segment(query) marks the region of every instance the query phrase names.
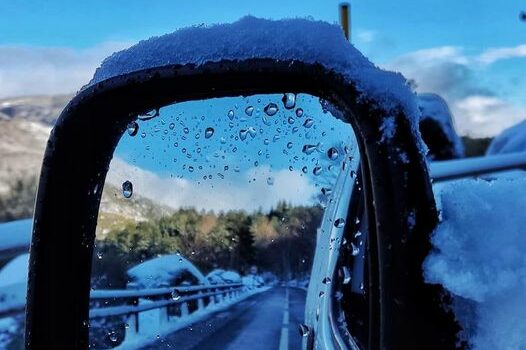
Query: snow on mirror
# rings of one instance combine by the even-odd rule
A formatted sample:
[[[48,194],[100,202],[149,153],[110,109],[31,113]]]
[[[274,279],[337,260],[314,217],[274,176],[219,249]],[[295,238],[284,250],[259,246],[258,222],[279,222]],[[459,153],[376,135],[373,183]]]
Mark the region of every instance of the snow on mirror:
[[[359,154],[351,126],[335,117],[327,110],[329,104],[312,95],[287,93],[222,98],[176,103],[143,114],[128,125],[114,154],[104,189],[99,215],[93,265],[90,310],[90,347],[96,349],[161,349],[252,349],[259,344],[267,349],[301,349],[302,336],[298,329],[304,323],[306,297],[317,240],[317,230],[321,226],[324,210],[339,195],[334,187],[340,172],[353,173],[358,168]],[[334,229],[343,230],[345,218],[330,218]]]

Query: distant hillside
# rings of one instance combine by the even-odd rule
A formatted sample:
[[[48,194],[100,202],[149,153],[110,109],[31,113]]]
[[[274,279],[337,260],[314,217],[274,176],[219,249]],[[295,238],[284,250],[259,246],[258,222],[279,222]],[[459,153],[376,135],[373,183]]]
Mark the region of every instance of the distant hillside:
[[[63,109],[72,97],[71,95],[60,95],[58,96],[31,96],[6,99],[0,99],[0,222],[22,218],[32,215],[33,200],[46,143],[53,125]],[[171,209],[158,205],[149,199],[135,195],[130,199],[124,199],[119,188],[106,183],[101,204],[100,221],[100,233],[109,229],[120,227],[130,222],[142,221],[148,218],[156,218],[171,211]]]
[[[106,183],[104,188],[98,220],[97,233],[98,238],[102,237],[111,230],[116,229],[123,228],[129,223],[145,221],[151,219],[158,219],[162,217],[173,213],[174,209],[160,205],[147,198],[135,194],[130,199],[123,198],[121,189],[111,184]]]
[[[7,120],[22,119],[28,121],[36,122],[48,125],[53,125],[58,117],[60,113],[71,99],[73,95],[57,95],[55,96],[27,96],[21,97],[0,99],[0,120]]]
[[[32,96],[0,99],[0,160],[0,194],[8,191],[8,182],[21,178],[30,178],[39,174],[45,146],[52,126],[67,103],[71,99],[71,95],[61,95],[59,96]]]

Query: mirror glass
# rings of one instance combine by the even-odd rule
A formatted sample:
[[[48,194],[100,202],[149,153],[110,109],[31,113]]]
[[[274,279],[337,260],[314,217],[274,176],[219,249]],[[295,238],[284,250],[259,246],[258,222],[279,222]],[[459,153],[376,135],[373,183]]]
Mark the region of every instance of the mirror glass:
[[[98,220],[96,245],[93,260],[90,327],[90,344],[92,348],[158,348],[171,347],[179,349],[253,349],[254,344],[264,344],[264,349],[301,349],[302,336],[298,330],[305,321],[306,298],[317,241],[324,211],[340,194],[333,191],[342,170],[351,180],[359,164],[359,154],[352,127],[333,115],[327,102],[311,95],[286,93],[209,99],[172,104],[143,114],[129,124],[116,149],[105,184]],[[325,285],[332,276],[324,268],[330,255],[322,254],[319,259],[318,284]],[[328,226],[343,232],[346,219],[327,216]],[[321,245],[327,252],[340,242],[330,242]],[[311,310],[321,307],[315,299]]]

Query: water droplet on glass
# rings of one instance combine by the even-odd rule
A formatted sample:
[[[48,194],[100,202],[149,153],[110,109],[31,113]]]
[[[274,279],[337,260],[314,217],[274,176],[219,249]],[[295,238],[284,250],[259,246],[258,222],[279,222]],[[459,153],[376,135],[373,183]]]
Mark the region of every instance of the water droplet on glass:
[[[268,105],[264,107],[264,111],[268,116],[272,116],[276,114],[278,111],[279,110],[277,105],[274,103],[269,103]]]
[[[188,168],[189,172],[193,172],[194,171],[194,167],[193,166],[189,166]]]
[[[302,117],[304,112],[303,113],[303,109],[302,108],[298,108],[297,110],[296,108],[296,113],[295,113],[298,118]]]
[[[344,226],[345,224],[345,220],[343,218],[339,218],[334,221],[334,226],[338,228],[340,228]]]
[[[249,127],[247,130],[248,134],[253,138],[257,135],[257,130],[253,127]]]
[[[330,284],[331,282],[331,278],[327,277],[324,277],[322,281],[323,284]]]
[[[169,125],[169,129],[172,130],[175,128],[175,123],[170,123]]]
[[[274,178],[272,177],[268,177],[267,180],[267,184],[270,185],[274,185]]]
[[[108,333],[108,336],[111,342],[117,342],[118,338],[116,332],[114,331],[112,331]]]
[[[304,127],[307,128],[311,128],[314,123],[313,119],[308,118],[308,120],[307,118],[303,124]]]
[[[133,192],[133,186],[131,182],[129,181],[125,181],[122,185],[122,191],[123,195],[125,198],[129,198],[132,196]]]
[[[211,127],[207,127],[205,131],[205,138],[208,139],[213,136],[214,132],[214,129]]]
[[[343,285],[350,283],[351,279],[351,274],[349,270],[346,266],[342,266],[340,270],[340,272],[342,279],[342,284],[345,284]]]
[[[101,260],[103,256],[102,251],[101,253],[100,251],[96,253],[98,259]]]
[[[188,134],[189,132],[189,128],[185,127],[183,130],[185,134]]]
[[[130,136],[135,136],[137,134],[139,127],[138,125],[134,120],[127,125],[127,131]]]
[[[322,167],[320,166],[316,166],[315,168],[314,166],[313,173],[313,174],[317,176],[321,174],[322,172]]]
[[[247,106],[245,110],[245,114],[248,116],[252,116],[253,115],[254,107],[252,106]]]
[[[322,194],[325,195],[330,195],[332,192],[333,191],[329,188],[325,188],[325,187],[321,189]]]
[[[317,145],[313,145],[307,144],[303,146],[302,151],[304,153],[308,155],[312,154],[317,148]]]
[[[351,254],[352,256],[356,256],[358,255],[360,251],[359,247],[358,247],[351,242]]]
[[[308,171],[307,165],[306,167],[305,165],[302,169],[302,172],[306,174]]]
[[[287,144],[287,148],[290,149],[293,147],[293,143],[292,142],[288,142]]]
[[[310,330],[308,326],[304,324],[300,324],[299,327],[299,332],[301,337],[307,337],[309,335],[310,331]]]
[[[239,137],[243,142],[246,139],[248,132],[246,129],[241,129],[239,132]]]
[[[296,103],[296,95],[293,93],[285,93],[282,98],[283,103],[285,108],[288,109],[292,109],[295,107]]]
[[[288,123],[290,124],[294,124],[295,120],[293,117],[289,117],[288,119]]]
[[[154,110],[149,111],[138,115],[138,119],[146,121],[154,118],[158,116],[159,115],[159,111],[158,109],[154,109]]]
[[[357,231],[354,236],[354,238],[360,238],[358,237],[362,236],[362,232],[361,231]],[[358,224],[360,221],[359,222],[358,218],[356,223]]]
[[[242,141],[246,139],[248,134],[249,135],[253,138],[256,136],[257,132],[257,130],[253,127],[248,127],[250,128],[240,130],[239,132],[239,136]]]
[[[234,117],[234,112],[233,110],[229,110],[227,114],[230,120],[232,120]]]
[[[144,132],[142,132],[141,135],[142,138],[145,138],[146,137],[146,133]]]
[[[334,147],[331,147],[327,152],[327,154],[330,160],[336,160],[339,156],[338,150]]]
[[[172,300],[176,301],[180,299],[181,297],[181,296],[177,289],[173,289],[172,293],[171,291],[171,296]]]

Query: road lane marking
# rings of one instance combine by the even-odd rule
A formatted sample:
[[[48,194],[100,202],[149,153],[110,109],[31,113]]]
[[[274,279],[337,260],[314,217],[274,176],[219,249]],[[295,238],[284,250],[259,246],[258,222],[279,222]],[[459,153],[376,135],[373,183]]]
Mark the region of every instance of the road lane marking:
[[[285,292],[285,305],[282,324],[280,340],[279,346],[279,350],[288,350],[289,348],[288,326],[289,324],[289,292],[288,287]]]

